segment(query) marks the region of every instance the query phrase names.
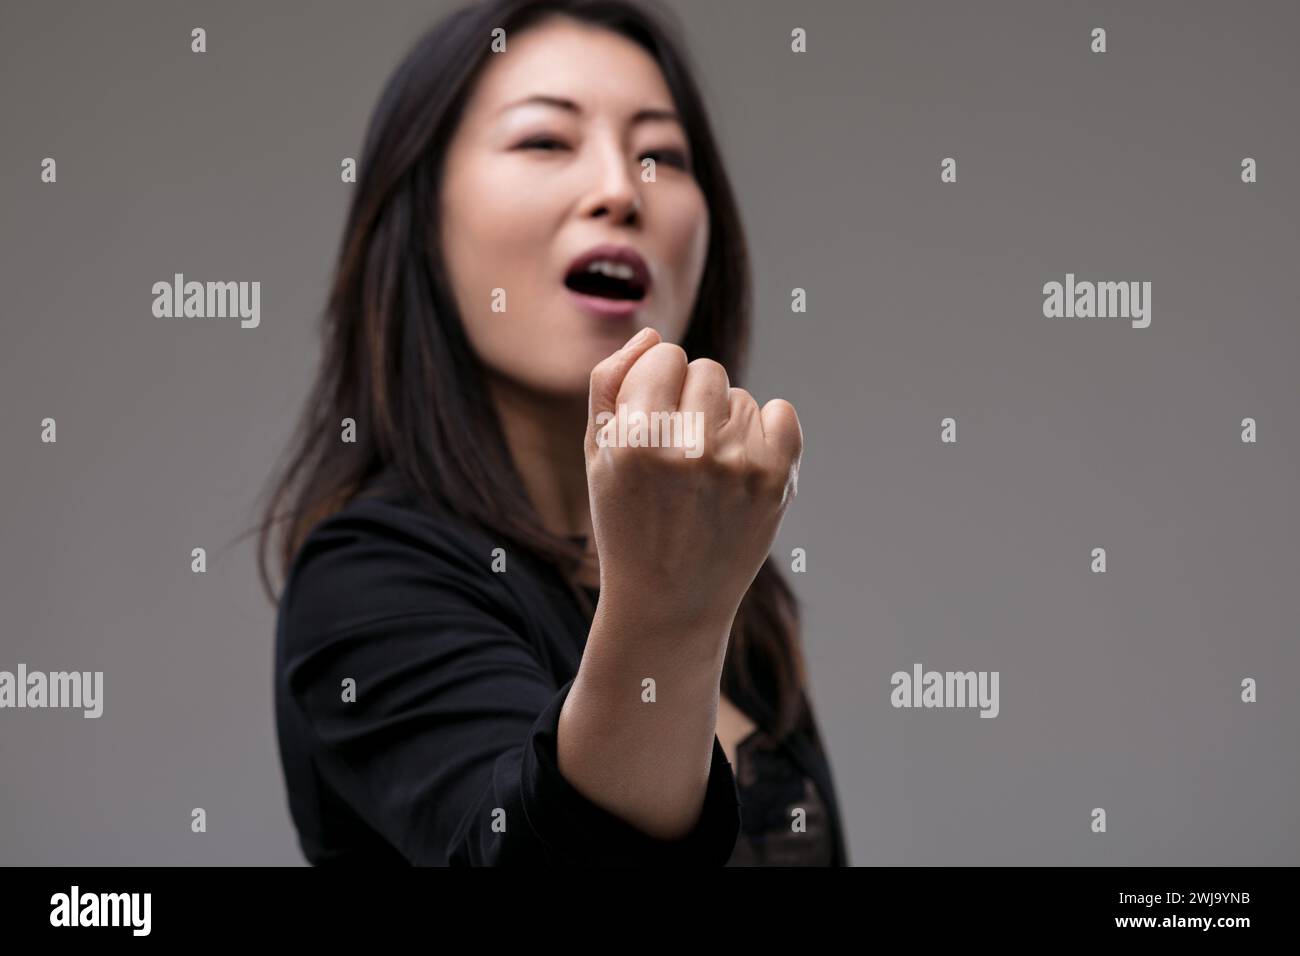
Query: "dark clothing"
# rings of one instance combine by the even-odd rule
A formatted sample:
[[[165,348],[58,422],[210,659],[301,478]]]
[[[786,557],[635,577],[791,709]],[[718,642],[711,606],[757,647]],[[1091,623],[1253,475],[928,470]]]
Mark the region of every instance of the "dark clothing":
[[[727,866],[824,866],[847,865],[837,827],[813,777],[804,772],[788,752],[763,730],[757,729],[737,744],[734,771],[741,799],[742,829]],[[805,813],[805,830],[795,831],[792,827],[792,808],[802,808]]]
[[[426,511],[390,483],[372,486],[311,530],[295,557],[280,600],[275,653],[275,704],[279,746],[291,812],[305,857],[313,864],[390,862],[423,865],[576,864],[617,865],[715,865],[764,862],[764,829],[780,830],[765,861],[847,862],[828,767],[814,741],[794,745],[821,789],[801,783],[793,761],[737,760],[760,774],[741,789],[716,735],[704,807],[694,831],[678,841],[657,840],[587,799],[560,774],[557,763],[557,721],[580,661],[590,623],[556,572],[515,548],[506,548],[507,573],[492,572],[493,550],[504,545],[463,521]],[[789,804],[807,810],[807,832],[791,833]]]

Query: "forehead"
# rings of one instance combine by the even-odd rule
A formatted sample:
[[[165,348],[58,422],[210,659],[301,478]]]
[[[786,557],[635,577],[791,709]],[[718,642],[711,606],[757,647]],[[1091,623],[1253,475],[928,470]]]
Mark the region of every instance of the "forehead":
[[[500,112],[509,104],[538,92],[574,100],[586,112],[607,110],[617,115],[631,114],[645,107],[673,108],[673,99],[657,63],[643,47],[619,33],[562,16],[552,16],[506,37],[507,51],[491,54],[466,107],[479,121],[494,122],[516,111]],[[532,105],[518,108],[518,114],[549,107]]]

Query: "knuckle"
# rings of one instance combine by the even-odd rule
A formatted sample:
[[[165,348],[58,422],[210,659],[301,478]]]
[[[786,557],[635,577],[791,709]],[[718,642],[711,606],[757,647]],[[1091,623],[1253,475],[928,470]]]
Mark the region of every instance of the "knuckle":
[[[674,363],[685,366],[687,362],[687,356],[684,349],[675,343],[661,342],[651,348],[646,354],[656,353],[657,357],[670,360]]]
[[[758,412],[756,400],[745,389],[733,386],[729,390],[728,396],[733,415],[751,415]]]
[[[784,447],[790,449],[792,456],[797,458],[802,452],[803,446],[802,428],[797,412],[791,403],[783,399],[772,399],[764,408],[764,415],[771,437],[778,439]]]
[[[717,378],[727,375],[725,369],[718,361],[708,358],[698,358],[689,362],[688,366],[692,371],[696,371]]]
[[[743,447],[736,442],[725,442],[710,455],[706,456],[707,460],[707,467],[711,474],[720,478],[731,478],[743,476],[749,463]]]
[[[765,408],[770,409],[775,418],[784,424],[791,425],[797,425],[799,420],[797,412],[792,404],[786,400],[777,398],[769,400]]]

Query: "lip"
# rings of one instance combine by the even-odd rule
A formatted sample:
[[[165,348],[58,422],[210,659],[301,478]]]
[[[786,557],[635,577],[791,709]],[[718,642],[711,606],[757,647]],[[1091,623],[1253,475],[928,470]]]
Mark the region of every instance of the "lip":
[[[648,296],[638,300],[620,300],[582,294],[566,287],[565,291],[578,308],[588,313],[599,317],[610,318],[624,318],[632,316],[646,304]]]
[[[643,257],[631,246],[603,243],[590,248],[571,261],[561,278],[562,285],[569,275],[584,268],[592,262],[598,260],[606,260],[627,265],[631,268],[644,291],[641,299],[631,300],[611,299],[581,294],[564,286],[577,305],[587,311],[601,315],[621,317],[633,314],[647,302],[651,294],[652,280],[649,266]]]

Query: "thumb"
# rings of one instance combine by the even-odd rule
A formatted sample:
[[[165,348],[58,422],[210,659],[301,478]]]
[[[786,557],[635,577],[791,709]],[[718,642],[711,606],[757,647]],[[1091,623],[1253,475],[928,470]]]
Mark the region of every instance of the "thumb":
[[[600,427],[596,417],[602,412],[614,413],[618,394],[624,379],[635,362],[649,349],[660,342],[661,338],[656,330],[647,326],[633,336],[621,349],[598,363],[592,371],[590,383],[588,432],[591,436]]]

